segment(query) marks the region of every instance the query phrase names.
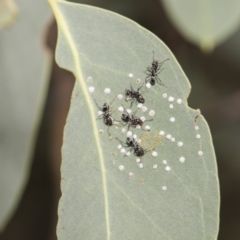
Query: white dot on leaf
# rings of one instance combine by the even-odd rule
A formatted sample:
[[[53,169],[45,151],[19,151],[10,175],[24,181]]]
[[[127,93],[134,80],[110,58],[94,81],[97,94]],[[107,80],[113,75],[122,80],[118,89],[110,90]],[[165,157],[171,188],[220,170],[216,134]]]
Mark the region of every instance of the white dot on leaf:
[[[198,151],[198,155],[201,156],[203,155],[203,152],[202,151]]]
[[[89,88],[89,92],[92,92],[90,93],[94,92],[95,88],[92,86],[90,87]]]
[[[160,136],[164,136],[165,134],[165,132],[164,131],[160,131],[159,134]]]
[[[124,166],[122,165],[120,165],[119,168],[120,171],[123,171],[124,170]]]
[[[109,92],[110,94],[111,90],[110,88],[105,88],[104,91],[104,93],[108,94]]]
[[[130,72],[128,76],[131,78],[133,77],[133,74],[131,73]]]

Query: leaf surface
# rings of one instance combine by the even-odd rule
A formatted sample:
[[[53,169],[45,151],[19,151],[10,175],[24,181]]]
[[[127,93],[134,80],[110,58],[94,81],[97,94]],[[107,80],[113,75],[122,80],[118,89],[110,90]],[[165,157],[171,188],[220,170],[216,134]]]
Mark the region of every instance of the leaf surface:
[[[190,84],[175,58],[165,44],[154,35],[134,22],[117,14],[94,7],[50,0],[51,5],[58,23],[59,34],[56,57],[59,65],[73,72],[77,80],[72,96],[71,106],[65,129],[62,153],[63,158],[61,170],[62,178],[61,186],[62,194],[59,206],[58,239],[192,239],[216,239],[218,234],[219,190],[215,156],[207,123],[197,110],[190,109],[187,104],[187,98],[190,92]],[[132,85],[134,89],[145,83],[145,69],[152,63],[152,50],[155,54],[154,58],[160,61],[170,59],[163,64],[164,70],[158,75],[167,87],[157,84],[149,89],[143,85],[141,91],[145,99],[144,108],[139,109],[135,114],[153,120],[143,124],[151,127],[150,133],[132,128],[130,130],[140,138],[142,146],[156,149],[146,153],[139,162],[132,152],[129,157],[123,157],[116,137],[125,142],[127,127],[109,127],[112,139],[108,137],[107,128],[101,119],[97,120],[99,110],[94,102],[94,97],[99,105],[113,101],[111,105],[112,116],[119,121],[121,117],[121,106],[130,109],[130,102],[124,102],[125,89]],[[135,102],[130,110],[137,110]]]
[[[236,32],[239,27],[240,17],[240,2],[237,0],[231,0],[227,1],[223,0],[199,0],[195,1],[187,0],[162,0],[162,2],[170,19],[184,37],[193,43],[199,46],[205,51],[209,51],[211,50],[231,36],[232,34]]]
[[[46,89],[50,63],[50,57],[44,54],[41,38],[43,35],[44,26],[50,16],[50,9],[48,3],[22,0],[18,0],[18,6],[22,16],[10,29],[5,29],[1,31],[0,44],[0,108],[1,115],[0,128],[0,194],[1,198],[0,211],[0,232],[4,228],[17,206],[21,197],[28,179],[33,149],[35,141],[35,132],[39,122]]]

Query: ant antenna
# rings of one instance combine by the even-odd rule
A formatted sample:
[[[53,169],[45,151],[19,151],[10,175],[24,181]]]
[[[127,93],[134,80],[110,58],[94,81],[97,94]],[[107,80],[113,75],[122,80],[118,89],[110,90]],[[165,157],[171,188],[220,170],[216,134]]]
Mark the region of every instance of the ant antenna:
[[[153,62],[154,60],[154,51],[152,51],[153,53]]]

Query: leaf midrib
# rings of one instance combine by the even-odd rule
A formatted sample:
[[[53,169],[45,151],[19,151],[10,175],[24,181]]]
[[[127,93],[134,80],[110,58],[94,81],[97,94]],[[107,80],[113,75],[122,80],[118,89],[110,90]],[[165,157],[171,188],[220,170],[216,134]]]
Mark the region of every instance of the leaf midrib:
[[[106,175],[106,170],[104,162],[103,154],[98,133],[97,128],[93,106],[92,106],[90,97],[87,90],[87,87],[83,79],[82,73],[80,68],[80,64],[78,51],[70,33],[69,29],[61,12],[58,8],[57,3],[57,2],[61,2],[63,4],[71,4],[66,2],[57,0],[48,0],[51,7],[54,13],[56,20],[58,23],[59,28],[61,29],[65,36],[73,57],[75,66],[75,76],[77,80],[78,80],[82,90],[89,110],[91,122],[92,124],[93,133],[96,143],[100,164],[102,176],[103,193],[104,199],[105,214],[106,230],[106,240],[110,240],[110,226],[109,215],[107,186]]]

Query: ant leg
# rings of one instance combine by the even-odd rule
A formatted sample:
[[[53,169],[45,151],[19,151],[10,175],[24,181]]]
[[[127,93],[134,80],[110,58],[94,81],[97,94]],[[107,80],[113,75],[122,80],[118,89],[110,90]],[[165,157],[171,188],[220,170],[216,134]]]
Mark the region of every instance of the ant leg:
[[[133,102],[136,100],[132,100],[130,106],[130,108],[132,108]]]
[[[159,84],[165,86],[166,88],[166,86],[157,75],[156,78],[156,79]]]
[[[115,138],[116,139],[120,142],[118,143],[121,143],[123,147],[128,147],[127,144],[120,140],[121,139]]]
[[[141,129],[144,131],[148,131],[149,133],[150,129],[148,130],[143,128],[143,126],[141,126]]]
[[[98,120],[103,118],[103,114],[100,115],[95,119]]]
[[[127,151],[128,152],[124,154],[124,157],[128,156],[127,153],[130,152],[131,153],[133,149],[133,147],[132,147]]]
[[[163,63],[169,60],[168,58],[164,60],[159,64],[163,65]]]
[[[95,103],[98,109],[102,111],[102,110],[101,106],[100,108],[95,98],[94,99]]]
[[[109,105],[112,105],[116,98],[116,95],[109,103]]]
[[[148,75],[145,79],[145,83],[148,83],[150,81],[151,77],[151,75]]]
[[[148,120],[144,120],[144,122],[149,121],[153,121],[153,119],[146,119]]]
[[[108,126],[107,131],[109,137],[111,137],[110,130],[109,132],[110,126]]]

